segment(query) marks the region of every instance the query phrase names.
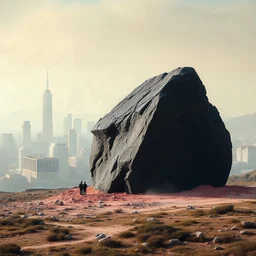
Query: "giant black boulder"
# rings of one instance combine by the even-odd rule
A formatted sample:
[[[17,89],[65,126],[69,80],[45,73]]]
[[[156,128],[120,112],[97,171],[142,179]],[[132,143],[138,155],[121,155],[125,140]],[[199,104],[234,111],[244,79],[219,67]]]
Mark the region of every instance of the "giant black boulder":
[[[92,178],[96,189],[108,192],[127,192],[132,193],[159,192],[170,192],[188,190],[201,185],[211,185],[215,187],[224,186],[229,176],[232,160],[232,146],[229,132],[227,131],[216,107],[209,103],[204,85],[194,69],[189,67],[175,69],[169,73],[164,73],[148,80],[138,87],[125,98],[109,113],[97,122],[92,131],[94,136],[92,146],[90,161]]]

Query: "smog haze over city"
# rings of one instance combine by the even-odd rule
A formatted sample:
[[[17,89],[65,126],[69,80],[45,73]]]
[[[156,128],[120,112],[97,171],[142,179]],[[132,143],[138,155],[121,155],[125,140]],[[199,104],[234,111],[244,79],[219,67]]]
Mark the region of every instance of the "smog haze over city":
[[[256,79],[254,75],[255,61],[256,21],[254,16],[256,9],[255,1],[209,0],[159,0],[53,0],[36,1],[32,0],[0,0],[0,32],[1,36],[0,51],[0,77],[1,85],[0,132],[19,132],[23,120],[32,120],[32,133],[36,134],[41,128],[42,94],[46,86],[46,71],[48,67],[50,87],[53,94],[54,122],[54,133],[62,134],[62,117],[67,113],[73,113],[87,121],[99,119],[134,88],[148,78],[180,66],[191,66],[200,71],[201,78],[206,86],[210,100],[218,107],[223,117],[232,117],[252,113],[256,107],[256,103],[254,95]]]
[[[254,129],[256,117],[254,113],[256,108],[255,92],[256,42],[256,3],[252,0],[127,0],[0,0],[0,82],[1,86],[0,131],[1,135],[0,172],[2,183],[11,182],[14,176],[26,184],[33,183],[35,187],[45,187],[44,181],[51,179],[56,186],[55,177],[52,173],[48,177],[34,175],[31,164],[37,164],[42,160],[53,169],[43,171],[61,173],[63,178],[59,185],[66,186],[72,169],[76,173],[72,185],[84,177],[91,182],[89,162],[90,151],[93,137],[90,131],[95,123],[107,113],[135,88],[149,78],[179,67],[193,67],[198,73],[206,88],[208,98],[218,109],[231,135],[233,146],[233,172],[238,173],[256,168],[256,157],[244,156],[241,152],[250,146],[254,147],[255,139]],[[0,190],[7,188],[3,185]]]

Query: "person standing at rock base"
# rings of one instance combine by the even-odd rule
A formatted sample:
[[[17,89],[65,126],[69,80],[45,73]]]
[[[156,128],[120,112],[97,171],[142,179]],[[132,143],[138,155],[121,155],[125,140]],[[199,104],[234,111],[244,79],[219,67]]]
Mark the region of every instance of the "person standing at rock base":
[[[87,185],[85,181],[83,187],[84,193],[86,196]]]
[[[83,193],[84,186],[82,180],[80,184],[79,183],[80,195],[84,194]]]

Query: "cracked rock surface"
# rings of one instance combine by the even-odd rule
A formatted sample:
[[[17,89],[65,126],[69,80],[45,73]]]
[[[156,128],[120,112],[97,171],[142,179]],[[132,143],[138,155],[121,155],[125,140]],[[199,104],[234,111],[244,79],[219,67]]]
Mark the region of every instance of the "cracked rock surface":
[[[94,136],[93,140],[90,160],[91,172],[95,188],[102,191],[113,192],[143,193],[148,192],[174,192],[191,189],[200,185],[211,185],[215,187],[224,186],[229,176],[232,160],[232,146],[230,136],[222,120],[216,107],[209,103],[204,85],[194,69],[189,67],[175,69],[169,73],[164,73],[148,80],[134,90],[96,124],[92,131]]]

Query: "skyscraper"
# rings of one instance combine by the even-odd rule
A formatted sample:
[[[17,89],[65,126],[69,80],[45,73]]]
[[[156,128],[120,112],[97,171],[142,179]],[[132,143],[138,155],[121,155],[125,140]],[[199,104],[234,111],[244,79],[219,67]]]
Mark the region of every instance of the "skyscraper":
[[[68,164],[68,157],[69,159],[68,152],[68,147],[63,143],[55,143],[57,144],[52,143],[49,149],[49,157],[58,159],[59,161],[59,174],[61,178],[67,178],[68,176],[69,167]]]
[[[70,131],[69,129],[68,140],[68,144],[69,156],[76,156],[77,154],[77,135],[76,130],[72,129]]]
[[[2,145],[1,156],[3,159],[4,169],[7,170],[9,169],[9,165],[14,164],[16,164],[18,161],[18,154],[15,142],[13,136],[13,134],[3,134],[2,141]]]
[[[67,135],[69,131],[68,130],[68,119],[66,116],[63,120],[63,128],[64,136],[66,133]]]
[[[80,119],[74,119],[73,126],[73,127],[76,131],[78,136],[79,135],[80,135],[82,131],[82,120]]]
[[[3,134],[2,141],[2,148],[7,150],[11,152],[16,150],[16,146],[14,141],[13,134]]]
[[[72,129],[72,113],[69,113],[67,116],[67,131],[70,132],[68,131]]]
[[[31,142],[31,128],[30,121],[24,121],[22,128],[22,135],[23,143],[23,147],[26,147],[30,146]]]
[[[52,122],[53,120],[52,113],[52,94],[50,90],[49,89],[48,72],[47,73],[47,87],[45,93],[44,91],[43,100],[43,131],[42,129],[43,136],[43,140],[48,143],[50,143],[52,142],[53,134],[53,126]]]
[[[68,134],[70,129],[72,129],[72,113],[69,113],[63,120],[63,127],[64,135]]]

